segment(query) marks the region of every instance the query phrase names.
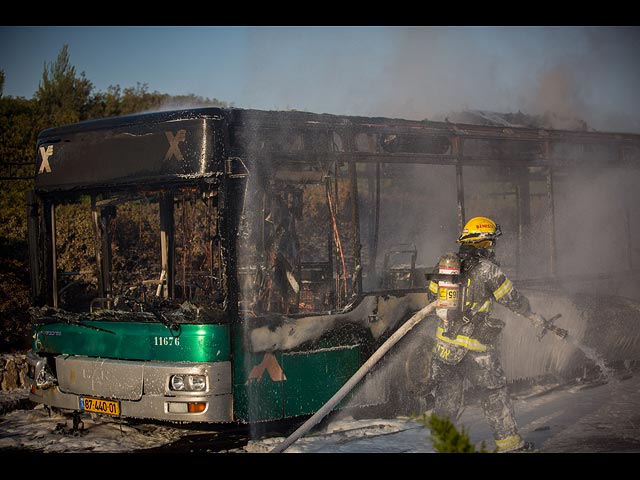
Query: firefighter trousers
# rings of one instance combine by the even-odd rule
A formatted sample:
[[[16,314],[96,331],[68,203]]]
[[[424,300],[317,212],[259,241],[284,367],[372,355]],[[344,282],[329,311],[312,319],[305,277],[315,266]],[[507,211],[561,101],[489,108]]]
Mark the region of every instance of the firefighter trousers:
[[[461,361],[454,365],[445,364],[434,356],[431,363],[430,370],[429,383],[435,386],[435,406],[433,412],[438,417],[447,418],[456,425],[464,399],[464,383],[465,379],[478,388],[485,417],[492,431],[499,450],[508,450],[522,443],[519,435],[512,403],[507,390],[506,377],[502,368],[496,351],[491,348],[485,352],[468,351]]]

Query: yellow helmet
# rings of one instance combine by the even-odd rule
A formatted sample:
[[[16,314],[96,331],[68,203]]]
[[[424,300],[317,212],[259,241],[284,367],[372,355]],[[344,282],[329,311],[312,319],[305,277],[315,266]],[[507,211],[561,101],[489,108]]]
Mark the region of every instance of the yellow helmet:
[[[457,241],[459,243],[473,246],[477,248],[489,248],[502,233],[499,225],[492,220],[486,217],[474,217],[467,222],[462,231],[462,232]]]

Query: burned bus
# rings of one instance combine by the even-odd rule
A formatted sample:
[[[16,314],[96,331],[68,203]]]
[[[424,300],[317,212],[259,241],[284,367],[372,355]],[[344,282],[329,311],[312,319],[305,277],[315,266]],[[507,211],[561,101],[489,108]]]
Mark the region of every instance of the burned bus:
[[[640,156],[640,135],[497,126],[230,108],[197,108],[93,120],[44,130],[38,137],[35,182],[27,201],[33,304],[33,343],[29,358],[30,399],[61,411],[180,422],[259,422],[314,414],[340,388],[393,332],[427,303],[426,275],[442,254],[455,248],[455,240],[467,216],[484,215],[498,218],[504,232],[503,268],[515,281],[532,288],[558,284],[563,277],[592,273],[563,262],[578,240],[564,227],[573,213],[555,198],[572,195],[563,179],[571,172],[612,171],[637,166]],[[403,352],[391,375],[374,379],[345,398],[339,407],[387,404],[393,399],[417,400],[430,358],[430,330],[436,321],[424,321],[424,327],[397,349]],[[633,273],[638,260],[637,212],[615,206],[616,248],[600,253],[603,263],[616,264],[616,273]],[[552,369],[562,360],[544,353],[525,368]],[[599,230],[599,238],[605,242],[612,232]],[[612,219],[606,207],[598,214]],[[626,196],[619,205],[633,205]]]

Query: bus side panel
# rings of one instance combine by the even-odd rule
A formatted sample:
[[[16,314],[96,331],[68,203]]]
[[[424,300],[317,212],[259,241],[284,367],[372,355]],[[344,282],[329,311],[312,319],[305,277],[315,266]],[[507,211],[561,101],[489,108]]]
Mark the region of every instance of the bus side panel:
[[[362,363],[360,343],[354,342],[335,346],[336,342],[324,341],[313,350],[303,351],[250,353],[244,349],[244,337],[242,329],[239,325],[236,329],[236,345],[234,359],[234,415],[238,420],[248,422],[273,420],[301,415],[312,414],[325,404],[349,379],[358,369]],[[348,402],[351,396],[347,396],[341,404]]]
[[[282,354],[278,352],[252,354],[245,346],[245,333],[242,324],[236,324],[234,328],[233,369],[233,401],[234,419],[243,422],[253,422],[279,419],[283,417],[283,378],[278,377],[278,372],[281,372]]]
[[[315,413],[344,385],[360,366],[360,356],[359,349],[356,345],[305,352],[291,352],[283,355],[283,368],[287,378],[284,384],[284,412],[286,417]]]

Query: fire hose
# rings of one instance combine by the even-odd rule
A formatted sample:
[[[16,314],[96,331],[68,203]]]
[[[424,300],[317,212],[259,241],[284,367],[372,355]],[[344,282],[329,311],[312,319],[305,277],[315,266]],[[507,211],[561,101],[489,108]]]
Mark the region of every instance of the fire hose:
[[[312,416],[280,444],[271,450],[270,453],[282,453],[291,445],[305,434],[328,414],[360,381],[381,358],[402,338],[414,327],[430,314],[436,308],[437,300],[420,309],[385,341],[342,387]]]

